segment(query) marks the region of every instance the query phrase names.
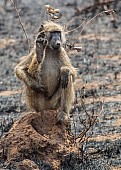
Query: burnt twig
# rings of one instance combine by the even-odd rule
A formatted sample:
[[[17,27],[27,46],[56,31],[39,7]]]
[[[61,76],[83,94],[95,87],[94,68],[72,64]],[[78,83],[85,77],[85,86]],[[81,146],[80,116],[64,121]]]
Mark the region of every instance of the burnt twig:
[[[116,12],[112,9],[104,11],[103,11],[99,13],[92,18],[88,21],[86,23],[82,29],[80,33],[81,34],[85,28],[90,22],[91,24],[91,20],[92,21],[96,18],[102,14],[104,14],[108,15],[106,14],[111,15],[109,14],[114,13]],[[79,38],[80,36],[79,34],[78,36],[72,45],[73,47],[74,45]]]
[[[23,30],[28,44],[29,50],[30,53],[30,45],[28,37],[25,29],[23,24],[21,20],[21,18],[19,14],[18,10],[13,0],[10,0],[14,8],[14,9],[16,12],[18,16],[19,20],[19,22]]]

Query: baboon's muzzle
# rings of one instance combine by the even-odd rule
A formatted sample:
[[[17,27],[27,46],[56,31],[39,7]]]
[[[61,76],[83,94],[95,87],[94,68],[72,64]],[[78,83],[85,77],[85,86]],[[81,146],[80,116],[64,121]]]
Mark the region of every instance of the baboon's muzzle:
[[[52,39],[51,42],[51,48],[54,50],[59,50],[61,46],[61,41],[58,39]]]

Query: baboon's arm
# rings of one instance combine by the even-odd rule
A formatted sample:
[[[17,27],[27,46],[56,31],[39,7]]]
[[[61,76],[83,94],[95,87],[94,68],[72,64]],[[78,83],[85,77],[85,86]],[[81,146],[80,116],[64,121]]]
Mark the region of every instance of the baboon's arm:
[[[69,72],[70,75],[72,75],[73,81],[74,82],[76,78],[77,74],[77,69],[73,67],[73,64],[72,66],[71,61],[66,52],[62,47],[62,50],[61,55],[62,59],[61,59],[63,63],[63,66],[61,68],[61,72],[65,72],[63,73],[65,74]]]
[[[70,75],[72,77],[72,81],[74,82],[77,75],[77,73],[76,68],[75,68],[70,64],[68,65],[62,66],[61,69],[61,80],[62,88],[66,88],[68,84],[69,79]]]
[[[28,69],[30,64],[32,60],[32,56],[27,56],[21,59],[19,64],[15,67],[15,72],[18,78],[20,79],[28,86],[33,90],[35,90],[37,92],[44,92],[44,86],[39,80],[39,82],[31,77],[32,76],[28,73]]]
[[[67,88],[69,79],[69,77],[71,74],[70,70],[68,66],[65,66],[61,67],[61,86],[63,89]]]
[[[77,76],[75,74],[77,73],[73,72],[75,73],[70,72],[73,70],[69,70],[71,69],[67,66],[62,66],[61,69],[60,81],[59,85],[57,89],[54,93],[50,98],[51,100],[53,98],[55,101],[58,100],[59,97],[62,92],[62,89],[66,89],[68,86],[69,81],[70,77],[71,77],[73,81],[73,76]]]

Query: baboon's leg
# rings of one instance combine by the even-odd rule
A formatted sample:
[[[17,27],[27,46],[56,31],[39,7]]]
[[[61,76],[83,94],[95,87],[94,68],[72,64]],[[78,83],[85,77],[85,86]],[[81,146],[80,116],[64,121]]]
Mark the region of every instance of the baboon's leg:
[[[26,101],[27,109],[31,111],[35,111],[38,112],[42,110],[46,110],[46,99],[43,94],[39,93],[36,92],[27,87],[25,87],[26,99]]]
[[[58,120],[59,122],[63,122],[66,121],[66,123],[69,119],[69,114],[72,107],[72,105],[74,101],[75,94],[74,89],[72,78],[72,75],[69,76],[68,84],[66,88],[62,88],[61,95],[61,102],[58,115]]]
[[[58,120],[59,122],[63,122],[68,120],[70,111],[73,103],[74,101],[75,92],[74,91],[73,78],[70,72],[69,68],[65,67],[63,67],[61,71],[61,83],[59,88],[57,92],[56,90],[56,93],[51,97],[50,101],[49,106],[53,108],[50,109],[58,109],[59,107]]]

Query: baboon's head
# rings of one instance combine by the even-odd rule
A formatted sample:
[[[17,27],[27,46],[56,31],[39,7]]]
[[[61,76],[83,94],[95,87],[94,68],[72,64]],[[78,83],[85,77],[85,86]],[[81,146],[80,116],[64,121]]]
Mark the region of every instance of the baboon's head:
[[[48,21],[44,22],[43,26],[42,24],[39,30],[39,32],[36,42],[39,43],[43,44],[43,46],[46,46],[46,44],[53,50],[58,50],[60,49],[62,45],[65,40],[65,37],[63,29],[60,25],[51,21]]]

